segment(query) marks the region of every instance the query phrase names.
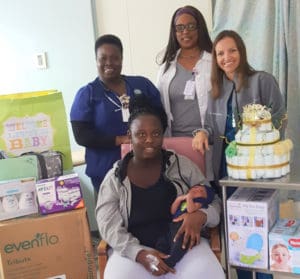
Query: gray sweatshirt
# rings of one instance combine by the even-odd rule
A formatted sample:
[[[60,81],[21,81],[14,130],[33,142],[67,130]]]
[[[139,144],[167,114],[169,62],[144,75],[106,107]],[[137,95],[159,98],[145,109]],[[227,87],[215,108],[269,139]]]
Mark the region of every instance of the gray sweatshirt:
[[[130,215],[131,205],[131,191],[130,182],[126,174],[126,168],[129,158],[128,154],[124,159],[115,163],[113,168],[107,174],[100,187],[96,209],[96,217],[100,234],[103,239],[116,251],[122,256],[127,257],[135,261],[138,252],[143,249],[153,249],[149,247],[142,246],[137,238],[127,231],[128,223],[128,219]],[[171,151],[165,151],[164,156],[166,163],[164,177],[172,182],[176,189],[178,195],[182,195],[188,191],[188,185],[192,186],[200,183],[209,185],[204,176],[196,165],[190,160],[184,156],[176,155]],[[221,208],[221,202],[216,194],[213,202],[209,205],[207,209],[200,209],[207,214],[207,221],[206,226],[213,227],[219,224]]]

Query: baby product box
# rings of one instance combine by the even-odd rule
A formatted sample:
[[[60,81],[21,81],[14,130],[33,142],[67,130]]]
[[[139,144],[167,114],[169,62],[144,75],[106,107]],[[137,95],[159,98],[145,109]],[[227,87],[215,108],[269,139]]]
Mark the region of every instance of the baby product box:
[[[76,172],[71,174],[65,175],[57,177],[47,179],[39,180],[36,185],[37,194],[40,211],[43,214],[47,214],[57,212],[70,210],[84,207],[84,203],[80,186],[80,180]]]
[[[51,278],[60,279],[96,279],[96,275],[95,264],[88,222],[85,208],[66,212],[52,214],[48,215],[29,216],[23,218],[0,222],[0,229],[1,233],[0,244],[0,279],[47,279]]]
[[[38,160],[36,156],[32,155],[27,155],[29,156],[9,158],[4,159],[0,159],[0,181],[25,178],[26,177],[35,177],[37,180],[39,176],[38,171]]]
[[[296,273],[296,274],[300,274],[300,219],[279,219],[276,223],[269,234],[269,244],[270,266],[270,270],[276,271]]]
[[[264,269],[268,269],[268,234],[270,229],[278,218],[278,213],[279,209],[278,202],[278,190],[270,189],[244,188],[238,188],[234,193],[227,201],[228,242],[229,258],[229,263],[236,266],[251,267]]]
[[[4,220],[26,215],[33,214],[38,212],[38,206],[37,204],[35,186],[36,182],[35,178],[27,178],[25,179],[19,179],[11,180],[4,182],[0,182],[0,220]]]

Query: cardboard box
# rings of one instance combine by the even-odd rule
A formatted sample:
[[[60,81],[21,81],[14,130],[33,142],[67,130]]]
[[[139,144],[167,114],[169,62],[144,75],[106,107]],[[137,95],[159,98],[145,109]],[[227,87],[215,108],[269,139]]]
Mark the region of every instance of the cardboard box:
[[[47,216],[29,217],[2,222],[0,224],[1,237],[0,240],[0,249],[1,267],[0,269],[1,279],[37,279],[54,278],[77,279],[96,279],[96,274],[94,258],[86,212],[85,208],[67,212],[52,214]]]
[[[37,194],[40,211],[43,214],[47,214],[57,212],[66,211],[70,210],[84,207],[84,203],[80,186],[80,180],[76,172],[71,174],[65,175],[53,178],[39,180],[36,185]]]
[[[36,213],[38,212],[38,207],[36,197],[35,183],[35,178],[28,178],[26,179],[20,179],[12,180],[4,182],[0,182],[0,220],[4,220]]]
[[[270,270],[276,271],[296,273],[296,274],[300,274],[300,220],[294,219],[279,219],[276,223],[269,234],[269,244],[270,266]]]
[[[266,269],[268,268],[268,232],[278,218],[279,211],[278,200],[278,190],[270,189],[244,188],[239,188],[234,193],[227,201],[228,242],[229,260],[230,264],[238,266]]]

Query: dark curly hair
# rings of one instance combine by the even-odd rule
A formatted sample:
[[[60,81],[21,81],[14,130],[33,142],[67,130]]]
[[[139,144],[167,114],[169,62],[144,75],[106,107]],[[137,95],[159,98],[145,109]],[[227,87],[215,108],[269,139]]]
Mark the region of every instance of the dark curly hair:
[[[129,108],[130,116],[128,122],[128,128],[130,128],[132,124],[133,121],[137,118],[142,115],[152,115],[156,117],[160,120],[162,127],[164,133],[168,125],[168,121],[166,112],[162,106],[157,106],[152,105],[149,99],[145,95],[140,93],[141,94],[135,94],[135,96],[130,99]]]

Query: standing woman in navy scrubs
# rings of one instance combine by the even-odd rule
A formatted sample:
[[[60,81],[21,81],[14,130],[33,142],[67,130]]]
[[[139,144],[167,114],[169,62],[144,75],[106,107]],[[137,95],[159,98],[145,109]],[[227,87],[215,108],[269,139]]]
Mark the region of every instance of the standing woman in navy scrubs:
[[[85,161],[86,159],[86,174],[90,177],[96,193],[106,173],[112,166],[114,162],[120,159],[120,144],[130,142],[127,134],[128,129],[127,125],[129,113],[128,110],[129,99],[136,94],[144,94],[148,96],[155,106],[161,104],[159,92],[149,79],[139,76],[129,76],[121,75],[123,54],[123,47],[119,38],[111,34],[107,34],[98,38],[95,44],[96,63],[98,72],[98,78],[79,89],[72,106],[70,116],[73,132],[76,142],[86,148]]]

